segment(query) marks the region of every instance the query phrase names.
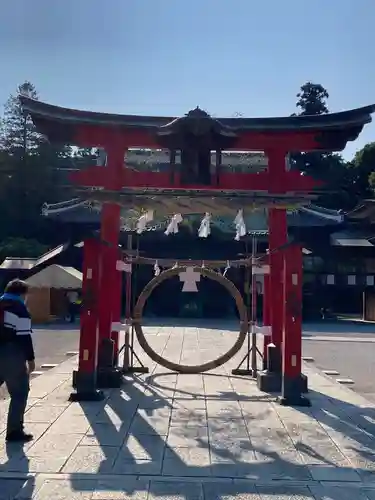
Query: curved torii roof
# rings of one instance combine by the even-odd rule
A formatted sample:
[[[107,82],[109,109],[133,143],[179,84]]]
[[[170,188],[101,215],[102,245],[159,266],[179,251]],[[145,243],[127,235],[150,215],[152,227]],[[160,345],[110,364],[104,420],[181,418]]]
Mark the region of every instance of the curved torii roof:
[[[320,115],[291,116],[287,117],[252,118],[237,117],[233,118],[213,118],[206,114],[205,120],[209,120],[214,128],[223,131],[227,134],[231,131],[235,135],[246,133],[276,134],[297,132],[302,133],[312,133],[316,136],[317,148],[326,151],[339,151],[345,148],[347,142],[356,140],[365,125],[372,121],[371,115],[375,110],[375,104],[342,112]],[[123,130],[143,131],[162,136],[164,130],[173,128],[174,124],[188,119],[201,120],[204,113],[189,112],[182,118],[170,117],[112,114],[72,109],[53,105],[21,95],[20,100],[25,111],[30,114],[37,128],[53,142],[73,143],[79,128],[87,126],[97,126],[103,128],[115,128]]]

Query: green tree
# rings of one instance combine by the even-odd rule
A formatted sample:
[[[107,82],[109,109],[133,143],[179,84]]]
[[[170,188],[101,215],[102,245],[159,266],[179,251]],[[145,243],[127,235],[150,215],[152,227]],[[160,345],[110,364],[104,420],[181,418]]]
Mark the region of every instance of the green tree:
[[[1,261],[8,257],[33,258],[38,257],[49,250],[49,246],[41,244],[37,240],[21,238],[8,238],[0,243],[0,259]]]
[[[305,115],[316,115],[327,114],[329,111],[327,105],[327,101],[329,97],[328,91],[320,84],[315,84],[311,82],[308,82],[301,86],[300,91],[297,95],[298,100],[297,101],[296,106],[299,110],[298,115],[302,116]]]
[[[365,198],[370,198],[374,197],[375,191],[375,177],[374,173],[375,167],[375,141],[366,145],[359,151],[355,155],[353,159],[348,165],[352,177],[353,193],[357,202]]]
[[[12,156],[20,157],[24,157],[28,154],[35,153],[42,141],[42,137],[37,131],[30,117],[23,111],[19,95],[26,95],[34,99],[38,99],[38,95],[34,86],[28,80],[18,87],[16,95],[11,95],[5,105],[2,132],[3,140],[2,148]]]
[[[346,164],[341,155],[337,154],[316,152],[302,152],[291,155],[291,167],[318,179],[324,183],[323,191],[322,195],[318,198],[317,203],[327,208],[342,209],[351,208],[352,200],[352,180]],[[300,90],[297,96],[296,106],[299,111],[292,116],[322,115],[329,112],[327,101],[329,97],[328,91],[320,84],[308,82],[301,86]]]
[[[4,117],[2,123],[2,135],[0,157],[0,173],[2,180],[0,190],[0,239],[11,238],[32,238],[48,244],[57,238],[52,230],[50,222],[42,217],[41,210],[43,203],[50,201],[59,201],[61,197],[61,188],[56,175],[59,162],[65,157],[69,157],[69,150],[64,147],[58,149],[48,143],[42,135],[38,133],[30,117],[24,112],[19,99],[20,94],[26,94],[35,99],[39,98],[37,92],[31,82],[26,82],[18,87],[18,94],[10,96],[5,106]]]

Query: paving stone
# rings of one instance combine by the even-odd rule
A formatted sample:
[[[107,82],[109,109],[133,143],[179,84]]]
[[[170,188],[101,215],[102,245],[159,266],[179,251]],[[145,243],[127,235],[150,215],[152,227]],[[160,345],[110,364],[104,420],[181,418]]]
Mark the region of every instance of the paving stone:
[[[46,480],[35,496],[35,500],[91,500],[97,482],[94,480],[82,480],[78,481],[73,484],[70,480]],[[76,488],[79,484],[79,489]]]
[[[108,480],[99,480],[93,493],[92,500],[147,500],[150,485],[148,480],[136,478],[125,477],[120,479],[119,478]]]
[[[314,496],[310,490],[306,487],[286,486],[281,486],[275,485],[273,486],[257,486],[257,489],[261,497],[261,500],[315,500]]]
[[[178,396],[173,399],[173,406],[174,408],[190,410],[202,410],[206,411],[206,401],[205,397],[199,397],[195,399],[185,399],[182,397],[179,398]]]
[[[337,430],[328,429],[327,432],[332,440],[346,455],[348,451],[356,451],[362,453],[373,453],[375,449],[375,441],[373,437],[359,430],[349,430],[344,433],[336,431]]]
[[[167,445],[172,448],[179,447],[179,448],[194,447],[200,446],[201,447],[206,447],[208,444],[208,435],[206,427],[198,428],[182,429],[179,427],[171,427],[167,436]]]
[[[205,409],[187,410],[186,408],[176,409],[171,412],[171,419],[170,426],[178,426],[180,425],[188,427],[202,425],[207,426],[207,413]]]
[[[51,435],[62,435],[66,433],[68,428],[70,434],[80,434],[85,435],[90,427],[90,424],[87,418],[79,416],[74,417],[66,418],[62,416],[55,421],[51,426],[47,432]]]
[[[102,410],[101,410],[91,419],[92,423],[99,423],[106,424],[121,425],[128,422],[133,418],[136,408],[133,404],[128,408],[125,407],[125,402],[120,414],[118,412],[107,403]]]
[[[123,456],[120,452],[111,472],[114,474],[129,475],[153,476],[157,476],[161,474],[162,470],[162,461],[140,460],[134,459],[133,461],[129,461],[126,455],[124,461]]]
[[[14,500],[25,484],[25,480],[11,479],[0,479],[0,500]]]
[[[73,434],[56,435],[56,439],[51,439],[51,436],[48,434],[43,436],[30,447],[27,452],[27,457],[36,457],[40,456],[46,458],[51,457],[51,459],[58,458],[64,458],[66,459],[71,455],[82,439],[81,435]]]
[[[48,456],[34,456],[30,457],[26,457],[19,459],[11,459],[8,463],[4,465],[4,470],[11,472],[20,472],[43,473],[53,473],[60,472],[66,461],[66,458],[62,457],[54,457],[52,458]]]
[[[205,500],[228,500],[232,499],[241,500],[262,500],[257,490],[255,485],[248,482],[245,483],[238,481],[236,483],[224,484],[213,484],[207,483],[203,484],[203,487]]]
[[[339,449],[333,446],[313,446],[315,445],[307,446],[306,444],[300,445],[297,442],[296,448],[302,457],[305,464],[310,465],[326,465],[345,468],[351,468],[351,463],[345,455],[341,453]]]
[[[144,375],[128,377],[124,388],[106,391],[106,400],[98,403],[71,404],[66,400],[71,391],[71,372],[76,362],[54,369],[32,382],[32,397],[28,416],[41,421],[28,426],[40,425],[35,442],[26,446],[23,451],[7,455],[5,447],[0,444],[1,470],[25,472],[31,470],[48,473],[72,473],[72,486],[78,492],[76,471],[108,483],[102,487],[102,495],[118,495],[146,497],[147,487],[130,486],[135,476],[155,478],[175,484],[163,496],[181,496],[178,484],[182,477],[191,485],[209,481],[230,483],[229,489],[217,492],[221,496],[243,496],[252,500],[256,492],[245,487],[256,482],[286,484],[291,498],[306,498],[306,488],[296,497],[296,482],[313,484],[311,475],[325,486],[330,482],[371,485],[374,480],[373,456],[375,452],[375,409],[363,399],[308,367],[309,385],[313,407],[308,409],[283,407],[275,403],[272,396],[261,394],[253,380],[228,376],[237,359],[211,374],[187,375],[166,374],[164,368],[152,364],[142,352],[141,357],[154,372],[152,376]],[[209,360],[214,350],[225,350],[233,339],[226,331],[207,329],[170,327],[151,327],[154,349],[175,360],[180,358],[184,339],[183,357]],[[5,425],[7,403],[0,403],[0,433]],[[100,499],[100,488],[91,491],[94,498]],[[283,498],[280,489],[271,498]],[[190,499],[191,491],[185,494]]]
[[[166,500],[182,499],[185,500],[203,500],[203,491],[201,483],[196,484],[189,482],[165,482],[151,481],[148,500],[158,500],[162,498]]]
[[[41,403],[43,400],[39,398],[31,398],[29,397],[27,402],[27,406],[26,409],[28,410],[33,406],[38,403]],[[0,409],[0,413],[1,415],[1,411]]]
[[[169,419],[163,419],[156,417],[157,418],[149,417],[147,419],[138,415],[135,416],[130,425],[129,432],[134,435],[151,434],[156,434],[167,435],[170,425]]]
[[[204,449],[200,448],[192,448],[166,448],[164,458],[167,462],[167,460],[172,460],[181,461],[187,465],[197,466],[201,465],[204,466],[208,466],[210,463],[210,452],[208,448]]]
[[[163,462],[162,474],[166,476],[190,477],[211,476],[211,469],[209,461],[205,464],[200,463],[195,465],[187,464],[180,460],[172,459],[165,459]]]
[[[110,424],[94,424],[92,428],[90,428],[86,435],[82,437],[81,445],[90,446],[111,446],[120,447],[124,442],[128,429],[123,427],[117,428]]]
[[[78,473],[82,472],[89,473],[99,473],[103,474],[111,472],[116,458],[119,452],[119,448],[106,446],[99,447],[93,446],[78,446],[64,466],[61,472],[68,473]]]
[[[88,402],[74,403],[69,405],[64,412],[64,416],[67,418],[79,416],[88,418],[89,419],[94,419],[104,408],[106,402],[100,401],[98,402]]]
[[[160,461],[163,459],[165,447],[166,445],[165,438],[155,435],[147,435],[137,436],[129,435],[126,439],[121,449],[122,458],[124,461],[128,457],[129,461],[135,460],[141,460]]]
[[[307,465],[308,468],[311,474],[313,479],[319,481],[337,481],[356,482],[361,481],[361,477],[356,470],[352,468],[348,468],[336,467],[328,465],[323,466],[317,465]]]
[[[357,488],[338,486],[335,487],[316,484],[318,485],[310,485],[309,488],[313,494],[316,500],[371,500],[362,488],[361,489]]]
[[[26,480],[22,480],[23,484],[22,488],[18,492],[12,499],[17,500],[29,500],[32,498],[34,498],[39,490],[45,482],[45,478],[41,475],[31,475]],[[1,479],[0,482],[1,485]]]
[[[372,476],[375,481],[375,449],[372,449],[370,453],[366,451],[360,451],[355,450],[345,451],[346,456],[351,463],[353,467],[355,467],[361,476],[367,476],[370,481]]]
[[[26,412],[25,417],[25,423],[51,423],[57,420],[60,415],[65,411],[65,407],[48,405],[38,403],[34,405],[31,409]]]
[[[258,451],[263,450],[273,451],[286,450],[294,451],[296,447],[292,440],[286,432],[285,434],[282,430],[278,433],[272,430],[265,429],[262,435],[256,436],[257,437],[250,436],[249,440],[253,448]]]
[[[307,481],[312,479],[308,467],[297,463],[293,463],[277,459],[268,461],[257,461],[253,464],[242,464],[238,465],[237,477],[251,478],[259,479],[263,481],[276,480],[288,480]]]

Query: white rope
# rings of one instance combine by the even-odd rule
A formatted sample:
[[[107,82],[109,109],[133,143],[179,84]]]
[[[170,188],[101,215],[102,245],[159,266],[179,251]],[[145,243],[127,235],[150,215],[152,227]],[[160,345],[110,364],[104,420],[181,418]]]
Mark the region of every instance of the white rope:
[[[58,213],[62,213],[81,206],[87,206],[88,202],[85,200],[73,199],[75,200],[70,200],[66,202],[62,202],[50,205],[46,203],[42,205],[42,215],[45,216]]]

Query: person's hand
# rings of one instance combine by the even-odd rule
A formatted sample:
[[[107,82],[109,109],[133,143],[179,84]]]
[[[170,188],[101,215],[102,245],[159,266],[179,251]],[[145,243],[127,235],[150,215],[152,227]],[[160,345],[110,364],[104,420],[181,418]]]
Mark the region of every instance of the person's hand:
[[[28,368],[28,370],[29,374],[30,374],[35,371],[35,360],[32,360],[27,362]]]

